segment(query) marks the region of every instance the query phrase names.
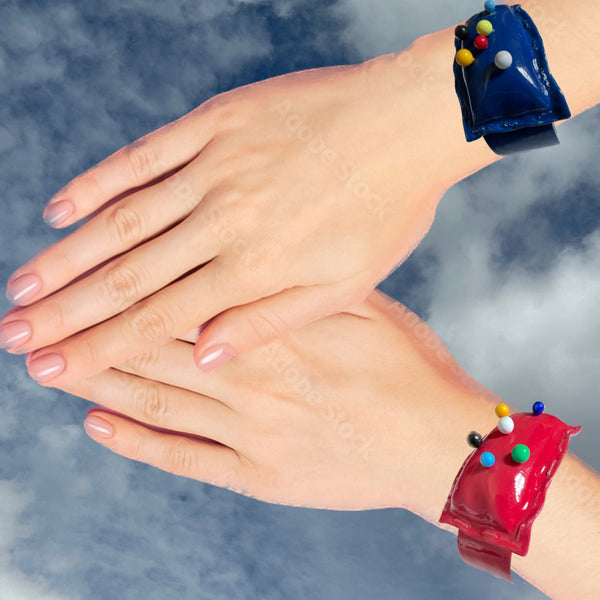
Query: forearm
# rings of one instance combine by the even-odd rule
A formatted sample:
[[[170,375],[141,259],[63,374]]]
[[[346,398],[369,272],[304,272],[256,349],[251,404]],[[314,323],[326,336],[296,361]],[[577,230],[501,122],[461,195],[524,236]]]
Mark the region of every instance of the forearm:
[[[425,151],[428,156],[429,172],[446,179],[450,186],[499,159],[482,138],[470,143],[465,140],[460,106],[456,95],[452,65],[454,53],[454,26],[419,38],[404,51],[377,57],[369,62],[387,81],[389,93],[401,97],[409,83],[413,88],[415,114],[420,116],[421,137],[416,143],[429,144]],[[573,116],[600,103],[600,73],[597,67],[597,53],[586,48],[582,40],[593,39],[592,24],[600,21],[600,3],[595,0],[579,0],[567,3],[561,0],[523,0],[520,4],[532,17],[543,39],[550,70],[565,96]],[[465,14],[463,23],[472,15]],[[399,104],[399,109],[405,108],[405,104]]]
[[[531,543],[528,555],[524,557],[513,555],[513,568],[520,575],[555,600],[571,600],[596,598],[600,587],[599,567],[600,563],[600,476],[573,454],[567,453],[548,490],[544,508],[533,526]]]
[[[390,404],[398,403],[397,396],[407,392],[413,402],[419,405],[421,420],[427,423],[427,445],[423,440],[420,452],[412,457],[411,467],[414,471],[410,490],[403,489],[403,481],[393,481],[392,489],[398,493],[391,506],[404,506],[437,526],[456,533],[456,528],[440,524],[439,520],[456,476],[465,460],[472,451],[465,440],[472,429],[485,435],[497,426],[498,420],[494,410],[497,403],[505,401],[473,379],[458,365],[435,332],[426,326],[410,311],[380,296],[377,301],[386,315],[396,326],[397,334],[384,340],[392,350],[392,356],[407,357],[417,348],[423,360],[421,370],[411,365],[411,380],[407,381],[405,372],[397,367],[389,372]],[[554,599],[575,600],[593,598],[600,586],[598,568],[600,553],[600,477],[571,453],[567,453],[548,488],[545,505],[533,525],[529,552],[524,558],[513,554],[512,565],[517,573]],[[402,407],[398,405],[397,416],[391,421],[403,419]],[[514,407],[509,405],[511,413],[525,412]],[[548,407],[549,411],[560,418],[560,414]],[[431,403],[430,398],[438,398],[437,402]],[[587,435],[585,427],[580,435]]]
[[[600,587],[598,568],[600,553],[600,479],[596,473],[572,454],[567,454],[549,489],[544,508],[533,527],[531,544],[527,557],[513,556],[513,566],[515,571],[554,599],[593,598]],[[542,36],[551,71],[563,92],[574,116],[596,105],[600,100],[600,74],[598,70],[596,53],[587,50],[580,40],[591,39],[591,25],[600,19],[600,4],[595,0],[583,0],[567,3],[557,0],[525,0],[519,3],[532,17]],[[416,58],[432,66],[431,76],[424,76],[422,82],[432,120],[428,125],[441,144],[449,149],[448,156],[458,181],[498,159],[482,139],[469,143],[465,142],[459,105],[454,88],[452,65],[454,32],[452,27],[417,40],[410,50]],[[477,402],[472,399],[471,415],[462,414],[463,427],[452,449],[451,472],[445,474],[447,486],[431,509],[437,521],[453,480],[469,450],[465,443],[465,436],[472,428],[486,432],[496,425],[492,402]],[[448,443],[439,452],[448,452]],[[469,403],[465,401],[460,405],[466,407]],[[403,59],[398,54],[396,61]]]

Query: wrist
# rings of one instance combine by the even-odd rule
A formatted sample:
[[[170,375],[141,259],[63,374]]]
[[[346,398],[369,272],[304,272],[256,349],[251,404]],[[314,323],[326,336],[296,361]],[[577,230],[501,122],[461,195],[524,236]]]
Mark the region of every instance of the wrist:
[[[597,561],[600,554],[600,537],[597,533],[600,529],[600,478],[591,468],[571,453],[567,453],[549,486],[544,507],[534,524],[528,556],[513,555],[513,569],[523,578],[554,598],[593,598],[600,585],[600,577],[597,573]]]
[[[387,490],[388,506],[406,508],[439,526],[439,518],[456,474],[469,452],[466,440],[468,433],[474,429],[487,433],[498,423],[493,409],[502,400],[468,375],[454,359],[439,336],[413,312],[377,291],[370,296],[369,305],[380,314],[375,318],[383,324],[378,336],[390,359],[379,358],[377,372],[378,386],[373,390],[384,397],[381,403],[390,409],[385,424],[385,438],[390,443],[376,444],[383,447],[379,460],[387,462],[381,485]],[[401,468],[397,465],[406,459]],[[377,421],[382,421],[380,412]],[[406,469],[406,460],[411,465]]]
[[[428,172],[437,174],[435,178],[444,181],[445,189],[501,158],[488,147],[483,138],[469,143],[465,138],[460,105],[456,95],[453,70],[454,50],[454,26],[417,38],[411,45],[399,52],[380,56],[368,61],[384,86],[385,93],[398,98],[396,121],[393,125],[401,138],[406,116],[403,111],[409,115],[412,122],[418,122],[418,135],[411,140],[416,154],[427,158]]]
[[[427,435],[430,439],[429,450],[423,460],[421,484],[418,488],[418,501],[413,512],[439,527],[447,528],[439,523],[439,519],[457,474],[463,463],[472,450],[467,443],[467,435],[474,430],[484,434],[498,425],[493,408],[503,400],[479,384],[465,373],[457,363],[448,363],[438,367],[438,381],[436,385],[436,396],[439,400],[435,413],[427,420]]]

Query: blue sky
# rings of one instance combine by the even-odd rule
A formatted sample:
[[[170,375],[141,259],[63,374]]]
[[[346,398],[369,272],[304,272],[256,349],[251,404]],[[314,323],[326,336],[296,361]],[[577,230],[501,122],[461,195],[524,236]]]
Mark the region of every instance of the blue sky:
[[[269,505],[116,456],[89,439],[81,426],[90,403],[35,384],[26,374],[22,358],[0,353],[0,449],[0,599],[5,600],[65,600],[105,598],[285,599],[451,599],[532,600],[546,597],[517,578],[514,587],[463,565],[456,552],[456,538],[403,511],[332,512]],[[138,0],[25,1],[0,3],[0,206],[5,216],[0,222],[0,280],[5,281],[16,267],[65,234],[49,229],[40,218],[46,201],[70,179],[126,144],[185,113],[220,91],[289,71],[359,61],[403,48],[419,35],[461,22],[479,9],[479,2],[355,0],[257,2],[252,0],[142,2]],[[600,310],[600,174],[598,167],[600,112],[597,108],[560,126],[561,146],[505,159],[452,188],[442,201],[430,233],[406,263],[380,287],[425,317],[441,336],[462,366],[477,380],[524,411],[539,398],[568,423],[586,425],[571,446],[579,456],[600,470],[600,412],[596,407],[600,373]]]

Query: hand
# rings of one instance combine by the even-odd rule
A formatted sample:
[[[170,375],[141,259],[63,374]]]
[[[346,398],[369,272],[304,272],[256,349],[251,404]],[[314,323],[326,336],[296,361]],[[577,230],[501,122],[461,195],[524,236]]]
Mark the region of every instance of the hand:
[[[24,308],[5,317],[0,338],[16,352],[35,352],[28,372],[40,382],[57,386],[83,378],[159,346],[210,320],[196,344],[195,359],[206,370],[325,315],[337,313],[359,303],[382,278],[409,254],[430,227],[437,203],[452,180],[445,154],[453,150],[424,131],[418,117],[424,109],[422,91],[402,69],[390,80],[389,57],[351,66],[314,69],[278,77],[220,94],[185,116],[121,150],[83,174],[58,193],[45,217],[72,204],[73,212],[61,225],[69,225],[97,212],[88,222],[17,270],[10,279],[7,294]]]
[[[376,290],[357,309],[317,321],[263,348],[251,352],[209,374],[197,371],[192,356],[192,345],[178,340],[85,380],[63,386],[64,390],[103,405],[89,411],[114,427],[114,436],[104,439],[87,430],[93,438],[115,452],[169,472],[218,485],[272,503],[345,510],[404,506],[437,526],[457,532],[438,520],[457,471],[472,450],[466,445],[466,435],[472,428],[486,433],[498,424],[493,406],[500,400],[471,379],[454,361],[435,333],[415,315]],[[513,556],[513,568],[523,577],[554,598],[592,598],[599,585],[597,571],[600,484],[599,476],[568,452],[549,489],[544,509],[538,518],[527,557]]]
[[[475,406],[482,406],[487,423],[494,423],[493,409],[469,392],[465,402],[465,376],[431,330],[414,314],[376,290],[356,310],[319,320],[263,348],[255,350],[213,372],[201,373],[194,364],[191,344],[178,340],[86,379],[59,388],[103,406],[91,412],[114,425],[114,436],[108,439],[94,438],[116,453],[179,475],[207,482],[273,503],[347,510],[393,506],[406,507],[437,520],[456,471],[469,450],[465,442],[468,424],[454,429],[453,424]]]

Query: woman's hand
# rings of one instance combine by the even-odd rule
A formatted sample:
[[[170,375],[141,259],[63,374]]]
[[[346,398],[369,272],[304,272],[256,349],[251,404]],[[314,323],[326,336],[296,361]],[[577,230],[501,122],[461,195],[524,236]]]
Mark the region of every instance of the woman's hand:
[[[150,464],[169,472],[218,485],[272,503],[345,510],[404,506],[432,523],[456,533],[456,529],[438,521],[458,469],[472,450],[465,441],[469,430],[488,432],[498,424],[493,405],[501,400],[475,382],[457,365],[434,332],[414,314],[375,290],[362,305],[348,313],[331,316],[311,324],[263,348],[251,352],[209,374],[197,371],[192,356],[192,345],[178,340],[85,380],[65,385],[61,389],[103,405],[89,412],[114,428],[113,436],[106,439],[87,429],[93,438],[120,455]],[[568,452],[552,482],[526,557],[513,556],[513,569],[552,598],[593,598],[600,584],[596,559],[600,555],[599,514],[600,482],[599,475]]]
[[[187,115],[128,146],[75,179],[55,196],[45,218],[52,220],[71,206],[73,210],[59,225],[70,225],[97,212],[87,223],[21,267],[10,278],[8,298],[25,307],[4,317],[0,340],[17,352],[35,352],[28,372],[40,382],[56,386],[75,381],[157,347],[210,320],[200,336],[195,353],[196,364],[207,370],[314,320],[344,310],[362,301],[373,287],[412,251],[429,229],[440,197],[453,181],[460,157],[449,160],[455,149],[435,136],[434,114],[424,101],[428,93],[408,68],[389,56],[356,65],[308,70],[270,79],[216,96]]]
[[[472,382],[454,361],[435,334],[417,316],[376,290],[357,310],[321,319],[271,344],[240,357],[212,373],[202,373],[195,367],[191,344],[178,340],[92,377],[58,387],[103,406],[91,412],[115,426],[112,438],[94,438],[116,453],[179,475],[207,482],[273,503],[336,509],[365,509],[391,506],[406,507],[436,521],[456,472],[469,450],[465,440],[469,427],[494,425],[493,409],[472,390]],[[478,423],[470,420],[480,407],[482,418]]]

